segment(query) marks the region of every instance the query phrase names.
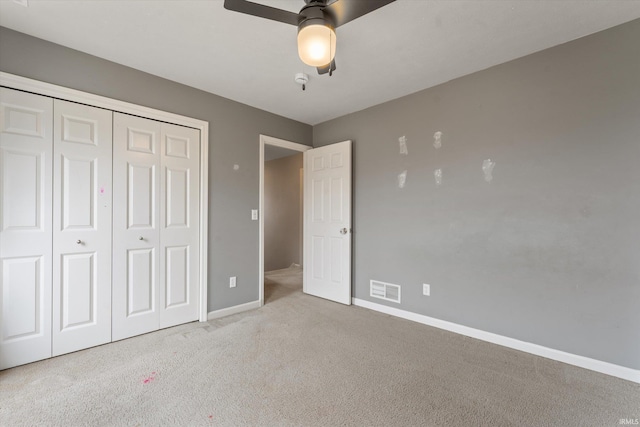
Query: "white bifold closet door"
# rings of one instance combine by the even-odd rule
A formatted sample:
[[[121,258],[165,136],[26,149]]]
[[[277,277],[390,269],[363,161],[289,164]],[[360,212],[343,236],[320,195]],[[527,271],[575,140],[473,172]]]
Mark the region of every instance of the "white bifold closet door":
[[[53,224],[53,330],[52,351],[54,356],[106,343],[111,341],[111,300],[112,168],[112,111],[59,100],[54,100]]]
[[[112,338],[117,340],[198,319],[199,219],[199,130],[169,124],[118,113],[114,113],[114,138],[113,299]]]
[[[51,298],[52,244],[52,155],[53,99],[0,87],[0,317],[2,324],[0,328],[0,370],[6,368],[51,357]]]

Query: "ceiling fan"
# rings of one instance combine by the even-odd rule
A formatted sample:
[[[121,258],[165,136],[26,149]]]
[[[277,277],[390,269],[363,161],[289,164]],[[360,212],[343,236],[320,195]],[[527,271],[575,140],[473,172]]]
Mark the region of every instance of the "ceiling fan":
[[[335,29],[340,26],[395,1],[396,0],[304,0],[306,4],[302,8],[298,14],[289,11],[276,8],[246,0],[225,0],[223,5],[226,9],[293,25],[298,26],[298,52],[301,59],[305,64],[316,67],[319,74],[331,74],[336,68],[335,62],[336,42]]]

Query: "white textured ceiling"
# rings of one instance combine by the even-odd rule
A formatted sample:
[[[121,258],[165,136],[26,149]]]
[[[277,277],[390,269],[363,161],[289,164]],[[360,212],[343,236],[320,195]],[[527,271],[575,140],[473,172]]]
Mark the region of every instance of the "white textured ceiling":
[[[640,0],[400,0],[338,28],[337,69],[333,76],[318,76],[314,69],[302,64],[297,56],[296,27],[224,10],[222,0],[90,0],[72,1],[50,0],[28,0],[28,9],[10,0],[0,0],[0,25],[197,88],[312,125],[418,91],[473,72],[596,32],[640,17]],[[295,11],[303,5],[303,0],[260,0],[265,4]],[[304,71],[311,76],[305,92],[294,81],[295,73]]]

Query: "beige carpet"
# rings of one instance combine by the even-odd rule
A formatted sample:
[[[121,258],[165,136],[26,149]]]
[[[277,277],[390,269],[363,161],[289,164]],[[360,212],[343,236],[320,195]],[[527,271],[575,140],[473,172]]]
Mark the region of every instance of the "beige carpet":
[[[240,426],[245,425],[300,426],[618,426],[621,419],[640,419],[640,385],[363,309],[344,306],[301,294],[301,270],[293,269],[268,273],[264,308],[205,323],[193,323],[0,372],[0,424],[8,426],[33,425],[78,426]]]

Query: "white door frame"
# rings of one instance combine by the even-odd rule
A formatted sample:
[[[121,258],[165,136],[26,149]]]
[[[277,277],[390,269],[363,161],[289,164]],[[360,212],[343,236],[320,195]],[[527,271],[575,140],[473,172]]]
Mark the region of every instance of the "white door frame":
[[[264,306],[264,173],[265,151],[265,145],[269,145],[289,149],[294,151],[303,152],[313,148],[313,147],[260,134],[259,143],[260,149],[259,172],[260,181],[259,186],[259,280],[258,284],[259,290],[259,306]]]
[[[209,123],[205,121],[138,105],[76,90],[23,77],[0,71],[0,86],[26,91],[55,98],[88,105],[165,122],[172,123],[200,130],[200,183],[199,206],[200,222],[199,239],[200,247],[199,296],[200,300],[199,309],[199,321],[207,322],[207,309],[208,273],[207,269],[208,261],[208,165]]]

